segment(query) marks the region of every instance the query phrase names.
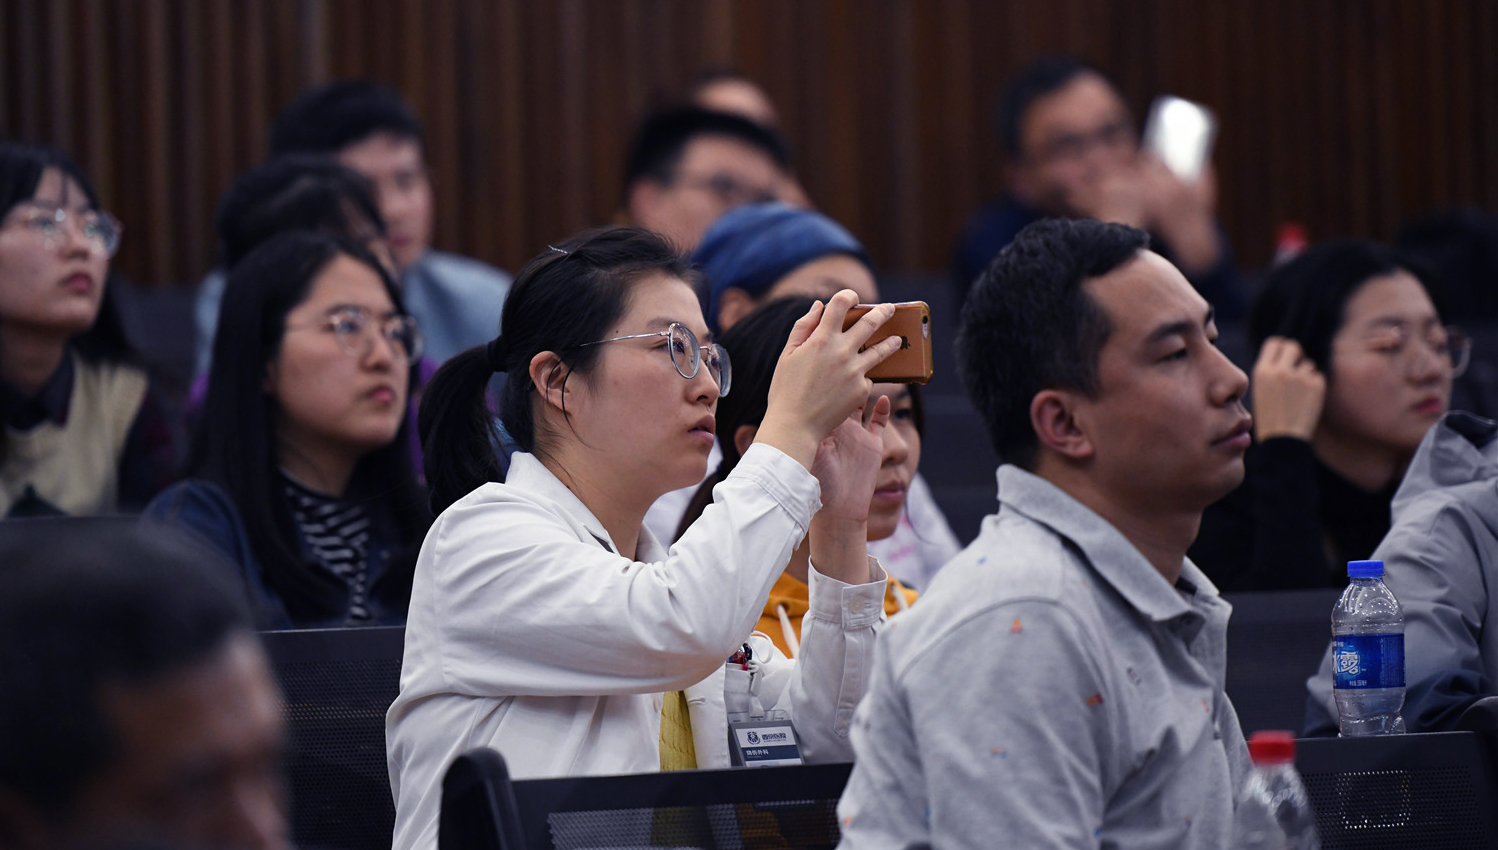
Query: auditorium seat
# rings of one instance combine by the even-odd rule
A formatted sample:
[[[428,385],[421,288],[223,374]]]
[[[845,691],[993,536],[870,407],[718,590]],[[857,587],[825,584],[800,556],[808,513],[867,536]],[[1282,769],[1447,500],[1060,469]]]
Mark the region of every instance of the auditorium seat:
[[[403,627],[266,632],[262,635],[284,695],[289,736],[288,771],[293,838],[298,846],[331,850],[389,850],[393,837],[394,809],[389,783],[385,743],[385,712],[398,694],[404,639]]]

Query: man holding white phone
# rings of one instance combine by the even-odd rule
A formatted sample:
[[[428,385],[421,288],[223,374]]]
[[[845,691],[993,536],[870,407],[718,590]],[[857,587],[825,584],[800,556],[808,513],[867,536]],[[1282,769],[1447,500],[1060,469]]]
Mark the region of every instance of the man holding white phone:
[[[1177,98],[1173,110],[1157,110],[1165,120],[1181,115],[1195,120],[1151,122],[1148,149],[1142,151],[1133,117],[1115,85],[1100,70],[1077,59],[1062,56],[1038,59],[1006,84],[1000,100],[999,129],[1009,166],[1010,193],[978,210],[968,222],[953,260],[959,288],[964,295],[979,272],[1024,226],[1047,215],[1091,218],[1138,227],[1152,233],[1155,245],[1216,308],[1219,321],[1232,322],[1242,316],[1247,296],[1215,214],[1216,183],[1209,159],[1212,131],[1210,115]],[[1182,170],[1177,174],[1165,160]]]

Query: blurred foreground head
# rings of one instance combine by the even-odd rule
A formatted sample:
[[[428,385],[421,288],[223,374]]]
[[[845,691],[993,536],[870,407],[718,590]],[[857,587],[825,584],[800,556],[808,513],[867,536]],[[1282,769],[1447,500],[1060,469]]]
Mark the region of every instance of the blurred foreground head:
[[[281,763],[284,735],[279,695],[248,615],[228,577],[233,574],[213,553],[163,527],[144,529],[125,519],[59,519],[0,525],[0,748],[0,848],[282,848],[287,846]]]

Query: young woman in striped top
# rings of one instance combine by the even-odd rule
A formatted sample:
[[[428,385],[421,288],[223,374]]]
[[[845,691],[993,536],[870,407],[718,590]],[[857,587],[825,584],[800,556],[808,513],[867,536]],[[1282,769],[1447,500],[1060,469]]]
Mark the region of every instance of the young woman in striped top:
[[[415,556],[430,520],[406,450],[407,400],[422,340],[384,266],[358,244],[323,234],[292,231],[257,247],[235,267],[226,286],[204,408],[195,435],[189,479],[167,490],[147,508],[148,517],[180,523],[203,535],[238,564],[260,628],[305,628],[404,623]]]

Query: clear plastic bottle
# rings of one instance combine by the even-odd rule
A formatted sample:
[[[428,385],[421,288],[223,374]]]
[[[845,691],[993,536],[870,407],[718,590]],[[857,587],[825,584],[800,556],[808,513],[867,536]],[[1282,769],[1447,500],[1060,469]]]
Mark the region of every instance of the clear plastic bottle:
[[[1400,714],[1405,696],[1404,659],[1404,619],[1399,602],[1383,582],[1384,566],[1382,561],[1352,561],[1347,564],[1350,583],[1332,612],[1334,693],[1339,713],[1341,735],[1346,737],[1404,733],[1406,727]]]
[[[1289,731],[1263,731],[1252,734],[1247,745],[1255,767],[1247,778],[1235,818],[1235,849],[1240,850],[1319,850],[1320,842],[1309,797],[1294,765],[1295,739]]]

